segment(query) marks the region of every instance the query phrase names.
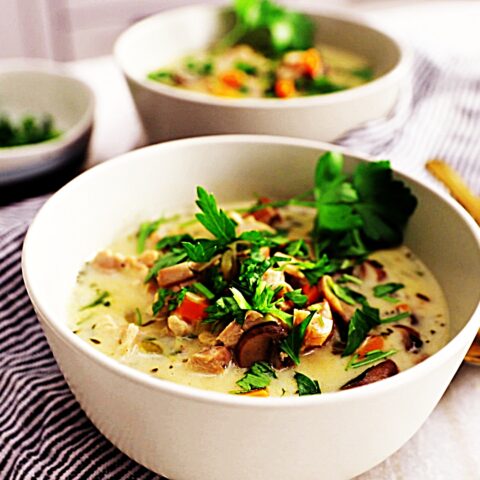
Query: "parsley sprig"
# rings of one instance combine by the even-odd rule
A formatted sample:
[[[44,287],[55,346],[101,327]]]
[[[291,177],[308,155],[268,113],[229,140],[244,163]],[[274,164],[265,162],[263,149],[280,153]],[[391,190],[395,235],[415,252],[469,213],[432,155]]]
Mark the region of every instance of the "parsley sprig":
[[[320,157],[316,169],[314,194],[317,206],[317,214],[313,234],[317,253],[325,252],[337,257],[364,255],[373,249],[396,246],[403,241],[403,230],[408,219],[415,209],[417,202],[410,190],[400,180],[395,180],[388,161],[361,163],[356,168],[351,182],[343,172],[344,158],[342,154],[334,152],[328,152]]]
[[[320,394],[322,393],[318,381],[310,379],[309,377],[299,372],[295,372],[294,377],[297,384],[298,392],[299,396],[311,395]]]
[[[277,377],[275,372],[267,362],[256,362],[250,367],[242,378],[235,383],[241,388],[241,392],[233,392],[236,393],[246,393],[251,391],[265,388],[270,385],[271,381]]]
[[[304,50],[313,46],[314,24],[306,15],[288,10],[269,0],[235,0],[234,11],[236,23],[233,29],[221,41],[219,47],[224,48],[240,43],[248,43],[268,55],[275,56],[290,50]]]

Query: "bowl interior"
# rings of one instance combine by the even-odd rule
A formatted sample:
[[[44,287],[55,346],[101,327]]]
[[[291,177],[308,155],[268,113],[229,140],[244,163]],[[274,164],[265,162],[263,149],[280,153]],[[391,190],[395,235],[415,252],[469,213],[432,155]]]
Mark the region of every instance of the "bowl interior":
[[[91,107],[91,98],[89,90],[76,80],[65,76],[27,68],[23,70],[13,71],[0,71],[0,114],[5,113],[17,120],[26,115],[42,116],[46,114],[53,116],[56,128],[64,132],[70,129],[80,121],[88,112]]]
[[[172,142],[135,151],[88,171],[70,183],[50,199],[35,220],[27,237],[24,253],[24,272],[34,302],[56,329],[74,337],[66,327],[67,309],[78,272],[85,262],[119,236],[135,231],[141,221],[193,205],[196,185],[201,185],[216,194],[221,203],[252,199],[257,192],[273,198],[288,197],[311,188],[316,160],[323,149],[333,149],[337,147],[281,138],[235,136],[231,137],[213,137]],[[419,206],[407,229],[406,242],[434,273],[446,294],[451,316],[452,336],[456,335],[468,322],[479,302],[478,275],[480,268],[479,241],[472,224],[457,205],[412,180],[398,175],[408,183],[419,200]],[[360,160],[348,155],[347,166],[350,171]]]
[[[234,21],[233,14],[227,9],[210,6],[195,6],[168,11],[148,18],[136,24],[122,34],[116,44],[115,53],[122,68],[130,77],[144,82],[148,72],[170,64],[187,54],[208,48],[232,28]],[[338,14],[316,14],[310,14],[316,26],[316,42],[334,45],[364,56],[368,59],[374,69],[376,76],[380,76],[392,70],[400,61],[401,53],[397,44],[390,38],[381,32],[366,25]]]

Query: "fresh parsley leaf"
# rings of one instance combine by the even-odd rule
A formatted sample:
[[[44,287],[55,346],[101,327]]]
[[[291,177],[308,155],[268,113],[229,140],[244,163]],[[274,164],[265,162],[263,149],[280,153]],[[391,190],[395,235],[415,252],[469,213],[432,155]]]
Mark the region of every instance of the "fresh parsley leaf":
[[[243,324],[245,315],[245,311],[241,309],[234,298],[229,296],[225,296],[219,298],[215,303],[206,309],[208,316],[204,321],[204,323],[215,324],[214,330],[219,329],[221,326],[226,325],[233,320],[240,324]]]
[[[211,291],[203,284],[199,282],[192,283],[192,287],[199,293],[209,300],[213,300],[215,298],[215,294]]]
[[[399,283],[395,283],[391,283],[381,284],[374,286],[373,291],[375,297],[380,298],[385,297],[392,294],[399,290],[405,288],[404,284]]]
[[[244,232],[238,237],[238,240],[245,241],[250,243],[256,247],[268,246],[269,247],[275,247],[284,244],[288,242],[288,238],[286,236],[279,234],[274,234],[270,232],[266,231],[253,230]]]
[[[316,312],[312,311],[300,324],[293,326],[288,335],[286,339],[281,342],[281,348],[294,362],[297,365],[301,362],[299,357],[300,351],[306,332],[307,328],[314,316]]]
[[[189,259],[194,262],[207,262],[211,260],[213,256],[223,248],[223,245],[218,243],[218,241],[206,239],[197,239],[190,242],[182,242],[182,245],[186,252]]]
[[[142,314],[139,308],[137,306],[135,309],[136,324],[139,326],[142,326],[143,324],[143,319]]]
[[[178,247],[184,242],[191,242],[194,240],[192,236],[188,234],[179,234],[175,235],[172,235],[164,237],[156,243],[156,250],[161,250]]]
[[[336,297],[348,304],[353,305],[357,303],[355,298],[354,298],[350,295],[351,289],[348,289],[339,285],[332,280],[328,278],[328,285]]]
[[[357,166],[351,183],[343,174],[343,155],[329,152],[319,158],[316,169],[314,194],[317,208],[317,214],[313,232],[314,245],[316,253],[325,252],[337,257],[365,255],[372,248],[390,247],[401,243],[406,222],[415,209],[417,201],[408,188],[400,181],[393,179],[393,174],[388,161],[362,163]]]
[[[235,240],[236,235],[235,231],[236,223],[228,217],[223,210],[219,209],[214,195],[210,194],[202,187],[197,187],[197,198],[196,203],[202,212],[195,215],[198,221],[223,244],[228,244]]]
[[[307,376],[299,372],[295,372],[294,379],[296,380],[298,391],[299,396],[320,394],[322,393],[319,384],[317,380],[312,380]]]
[[[235,68],[249,75],[255,76],[257,73],[257,67],[249,63],[242,61],[237,61],[235,64]]]
[[[357,309],[354,314],[349,323],[347,342],[342,356],[347,356],[352,354],[362,343],[367,336],[370,330],[381,323],[379,311],[378,309],[363,304],[362,309]]]
[[[348,364],[346,369],[351,368],[357,368],[374,363],[378,361],[389,357],[397,353],[397,350],[392,349],[388,351],[376,350],[371,351],[367,353],[361,360],[358,354],[354,355]]]
[[[324,254],[319,260],[315,261],[308,261],[294,262],[307,279],[310,285],[316,285],[319,281],[321,277],[327,274],[335,272],[339,267],[335,262],[331,262],[327,255]]]
[[[307,304],[308,300],[307,296],[303,294],[301,289],[297,289],[290,292],[287,292],[284,296],[284,298],[293,302],[295,306],[302,308],[303,307]]]
[[[309,250],[307,245],[304,239],[299,239],[290,242],[286,248],[286,253],[291,256],[299,258],[304,258],[309,256]]]
[[[90,303],[80,308],[80,312],[81,311],[95,307],[101,305],[105,305],[106,301],[106,299],[110,297],[110,293],[107,291],[98,291],[98,294],[96,298]]]
[[[221,46],[227,47],[240,42],[249,44],[269,55],[277,55],[290,50],[304,50],[313,46],[314,24],[307,16],[283,8],[269,0],[235,0],[234,7],[236,18],[235,28],[221,41]]]
[[[5,147],[19,146],[38,143],[54,139],[60,135],[60,131],[55,128],[53,120],[51,116],[47,115],[40,118],[36,118],[30,115],[25,116],[17,122],[15,122],[4,114],[0,114],[0,148]]]
[[[266,388],[271,382],[271,380],[277,378],[275,371],[265,362],[256,362],[248,369],[246,373],[241,379],[236,382],[238,386],[243,390],[237,393],[244,393],[259,389]]]
[[[374,72],[372,68],[368,67],[364,67],[362,68],[358,68],[350,70],[350,73],[355,76],[365,81],[369,81],[373,79],[374,77]]]
[[[172,295],[173,292],[171,290],[164,288],[159,288],[156,295],[156,299],[152,305],[152,309],[154,316],[157,316],[163,308],[165,306],[166,300],[168,296]]]
[[[388,317],[381,319],[381,323],[383,324],[386,323],[390,323],[397,322],[403,319],[410,317],[413,314],[410,312],[402,312],[402,313],[389,317]]]
[[[418,202],[407,186],[402,182],[393,178],[393,174],[388,161],[362,163],[357,166],[353,179],[353,184],[359,196],[359,201],[355,206],[355,210],[362,219],[363,223],[362,231],[370,243],[376,248],[392,246],[402,243],[403,237],[403,231],[408,219],[413,213]]]
[[[362,285],[363,281],[359,278],[355,276],[348,274],[342,274],[338,280],[337,279],[337,283],[342,283],[340,284],[349,283],[353,283],[357,285]]]
[[[147,240],[149,236],[157,230],[162,223],[165,223],[166,219],[164,218],[160,218],[156,220],[149,222],[145,222],[140,225],[139,230],[137,236],[137,246],[136,250],[138,254],[142,253],[145,249],[145,245]]]
[[[241,290],[246,292],[248,296],[253,296],[255,290],[258,283],[264,274],[272,265],[272,259],[267,259],[260,255],[252,251],[252,255],[249,257],[241,264],[238,279],[234,282],[239,288]]]
[[[206,286],[208,288],[217,296],[223,293],[226,289],[228,285],[223,276],[218,266],[213,266],[203,271],[203,282]]]
[[[145,283],[146,283],[156,276],[161,269],[175,265],[187,259],[187,252],[170,252],[158,258],[154,265],[151,267],[145,279]]]

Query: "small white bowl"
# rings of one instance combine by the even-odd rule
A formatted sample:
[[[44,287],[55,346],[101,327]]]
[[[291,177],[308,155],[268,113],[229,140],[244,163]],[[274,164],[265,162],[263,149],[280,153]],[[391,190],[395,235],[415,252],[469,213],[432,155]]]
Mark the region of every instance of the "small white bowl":
[[[94,104],[94,95],[90,88],[83,82],[67,75],[59,64],[35,59],[15,59],[0,61],[0,114],[5,114],[14,119],[19,119],[26,115],[42,118],[46,114],[53,118],[55,127],[62,132],[60,136],[51,140],[35,144],[14,147],[0,148],[0,186],[31,178],[54,170],[68,164],[79,164],[86,154],[93,126]]]
[[[168,65],[187,54],[208,48],[232,27],[233,16],[228,9],[211,6],[199,5],[170,10],[138,22],[123,33],[115,44],[114,55],[126,78],[150,143],[201,135],[240,133],[254,133],[293,136],[317,140],[330,141],[367,121],[387,115],[394,106],[407,72],[408,54],[398,42],[352,14],[324,9],[310,15],[316,26],[316,41],[338,46],[366,57],[374,68],[376,79],[364,85],[336,93],[289,99],[231,99],[180,89],[147,79],[149,72]]]
[[[478,274],[480,270],[480,233],[473,220],[456,203],[405,175],[396,174],[409,185],[420,202],[408,226],[405,242],[427,265],[443,287],[450,310],[452,340],[437,353],[420,364],[391,378],[356,389],[307,397],[269,398],[250,398],[201,390],[152,377],[126,366],[103,354],[71,332],[67,324],[68,308],[78,272],[86,260],[120,236],[135,230],[140,222],[194,204],[196,185],[201,185],[216,194],[222,203],[251,199],[258,191],[272,198],[288,197],[310,189],[317,157],[325,150],[341,150],[335,146],[304,140],[257,136],[226,136],[182,140],[140,149],[98,166],[77,177],[48,201],[33,222],[24,243],[23,271],[27,289],[58,364],[83,409],[104,435],[130,457],[154,471],[174,480],[286,480],[347,479],[366,471],[400,448],[420,427],[438,402],[460,364],[480,325]],[[348,154],[345,164],[350,172],[357,163],[366,160]]]

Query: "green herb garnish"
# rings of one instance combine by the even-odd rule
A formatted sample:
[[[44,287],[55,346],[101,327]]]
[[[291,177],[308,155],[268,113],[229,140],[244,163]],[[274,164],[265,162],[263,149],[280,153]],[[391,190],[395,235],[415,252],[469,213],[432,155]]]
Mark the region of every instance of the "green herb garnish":
[[[246,393],[254,390],[266,388],[270,384],[272,379],[277,378],[274,370],[265,362],[256,362],[249,368],[244,376],[235,383],[243,390],[233,393]]]
[[[357,285],[362,285],[363,283],[363,281],[359,278],[355,276],[347,274],[342,274],[340,278],[338,279],[337,283],[353,283]]]
[[[398,283],[387,283],[385,284],[381,284],[374,286],[373,290],[374,296],[378,298],[382,298],[386,300],[392,300],[396,302],[399,301],[393,297],[390,297],[390,295],[405,287],[404,284]]]
[[[53,120],[51,116],[45,115],[41,118],[36,118],[30,115],[24,117],[16,123],[4,114],[0,114],[0,147],[13,147],[39,143],[57,138],[61,133],[55,128]]]
[[[402,312],[402,313],[389,317],[388,317],[381,319],[381,323],[383,324],[386,323],[390,323],[397,322],[403,319],[410,317],[413,314],[410,312]]]
[[[287,292],[284,296],[284,298],[293,302],[295,306],[302,308],[306,305],[308,301],[308,297],[302,293],[301,289],[297,289],[290,292]]]
[[[352,354],[362,343],[371,329],[381,323],[380,317],[378,309],[363,304],[362,309],[357,309],[354,314],[349,323],[347,342],[342,356],[347,356]]]
[[[199,282],[196,282],[192,284],[193,289],[194,289],[199,293],[209,300],[211,300],[215,298],[215,294],[211,291],[203,284]]]
[[[108,306],[110,302],[106,302],[106,299],[110,297],[110,293],[107,291],[99,291],[97,296],[91,303],[84,306],[80,308],[80,312],[81,311],[95,307],[101,305]],[[108,305],[105,304],[108,303]]]
[[[307,376],[299,372],[295,372],[294,377],[297,383],[298,391],[299,396],[320,394],[322,393],[319,384],[317,380],[312,380]]]
[[[300,351],[306,332],[307,328],[314,316],[316,312],[312,311],[300,324],[293,326],[288,335],[286,339],[282,341],[281,348],[293,361],[297,365],[301,362],[299,357]]]
[[[397,353],[397,350],[392,349],[388,351],[377,350],[373,350],[369,352],[360,360],[358,354],[354,355],[347,365],[346,370],[350,368],[358,368],[373,363],[391,356]]]
[[[145,222],[141,224],[137,235],[137,254],[141,253],[145,250],[145,246],[146,242],[150,235],[154,233],[158,229],[160,225],[168,221],[166,218],[161,218],[154,221],[149,222]]]
[[[320,157],[316,168],[314,193],[317,205],[317,215],[313,235],[317,253],[324,251],[339,257],[364,255],[374,248],[391,247],[400,244],[403,238],[402,232],[406,222],[415,209],[416,199],[402,182],[394,179],[389,161],[370,162],[359,164],[354,173],[352,182],[348,181],[343,172],[343,154],[328,152]]]
[[[187,259],[187,253],[183,251],[181,252],[171,252],[167,253],[159,258],[151,268],[147,274],[145,279],[145,283],[149,281],[155,277],[161,269],[175,265]]]
[[[222,250],[223,245],[217,241],[213,240],[205,239],[197,239],[190,242],[183,242],[182,245],[185,250],[189,260],[196,262],[208,262],[221,248]]]
[[[200,223],[222,243],[226,245],[233,241],[236,237],[235,228],[236,226],[234,221],[227,217],[224,211],[218,208],[216,200],[213,194],[209,194],[203,187],[197,187],[197,198],[196,203],[202,212],[195,215]]]
[[[234,9],[236,22],[234,28],[224,37],[219,46],[225,48],[240,43],[247,43],[268,55],[278,55],[290,50],[304,50],[313,46],[314,40],[314,26],[312,21],[306,16],[286,9],[268,0],[235,0]]]
[[[136,323],[138,326],[142,326],[143,324],[143,319],[142,314],[139,308],[137,306],[135,309]]]

